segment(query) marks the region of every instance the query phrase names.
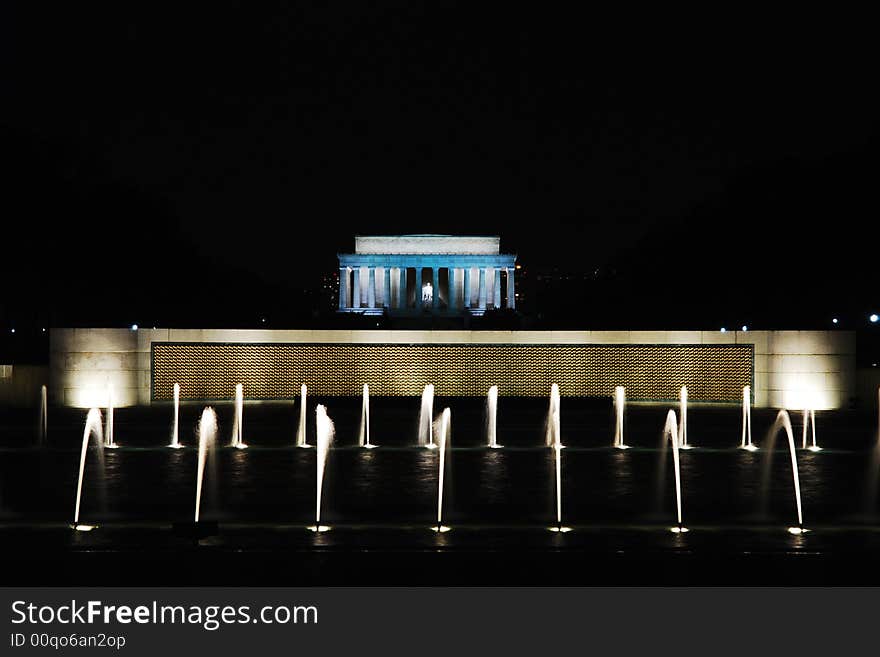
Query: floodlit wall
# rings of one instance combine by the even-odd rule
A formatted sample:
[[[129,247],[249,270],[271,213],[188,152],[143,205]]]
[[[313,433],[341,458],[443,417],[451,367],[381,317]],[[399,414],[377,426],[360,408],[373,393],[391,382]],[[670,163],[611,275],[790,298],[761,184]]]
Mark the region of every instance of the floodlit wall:
[[[138,357],[139,340],[144,334],[126,329],[50,329],[49,398],[51,404],[86,408],[97,406],[106,406],[112,389],[113,403],[118,406],[138,405],[141,366],[149,368],[149,362],[139,362]]]
[[[395,345],[469,347],[550,347],[564,354],[566,349],[577,346],[677,346],[739,345],[750,346],[753,360],[752,381],[754,404],[760,407],[834,409],[848,406],[856,395],[855,368],[855,334],[843,331],[750,331],[746,332],[656,331],[349,331],[140,329],[54,329],[51,334],[50,395],[53,403],[79,407],[105,406],[111,385],[116,406],[147,404],[163,398],[161,391],[153,389],[153,365],[154,345],[310,345],[331,355],[333,345]],[[706,351],[697,349],[660,350],[660,364],[631,360],[632,367],[641,371],[644,377],[657,376],[677,363],[662,364],[666,354]],[[485,373],[486,380],[474,383],[474,390],[488,388],[501,373],[493,374],[490,363],[473,363],[472,370]],[[572,382],[567,394],[596,394],[602,385],[580,388],[577,370],[566,374]],[[243,371],[250,371],[252,376],[271,376],[272,368],[255,363],[239,363]],[[363,377],[355,368],[351,372],[352,390],[358,390]],[[393,349],[388,350],[388,371],[394,373]],[[613,381],[608,380],[607,397],[613,395]],[[591,377],[603,374],[600,361]],[[689,365],[694,382],[701,373]],[[728,371],[713,365],[706,372]],[[488,349],[485,354],[501,353]],[[650,352],[629,350],[637,354]],[[545,372],[551,379],[554,372]]]

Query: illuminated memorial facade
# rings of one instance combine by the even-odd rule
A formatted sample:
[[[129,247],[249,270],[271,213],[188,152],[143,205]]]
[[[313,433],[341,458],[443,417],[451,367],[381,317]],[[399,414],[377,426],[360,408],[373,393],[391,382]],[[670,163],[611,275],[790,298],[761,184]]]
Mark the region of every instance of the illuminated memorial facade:
[[[424,313],[454,315],[470,314],[481,315],[488,309],[514,309],[516,305],[515,278],[516,255],[501,253],[499,236],[401,235],[397,236],[356,236],[354,253],[339,254],[339,312],[369,314],[419,314]]]

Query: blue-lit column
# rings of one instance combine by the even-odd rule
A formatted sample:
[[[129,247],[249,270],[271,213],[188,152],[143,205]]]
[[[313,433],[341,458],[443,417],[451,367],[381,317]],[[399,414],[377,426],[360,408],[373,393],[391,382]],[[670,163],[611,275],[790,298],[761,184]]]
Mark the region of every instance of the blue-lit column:
[[[423,293],[422,288],[422,268],[419,264],[415,269],[415,288],[416,308],[420,310],[423,308],[423,302],[422,297]]]
[[[485,310],[487,303],[486,269],[482,266],[479,270],[479,286],[478,307]]]
[[[382,302],[384,307],[391,308],[391,286],[390,267],[384,265],[383,270],[383,283]]]
[[[449,274],[448,279],[448,290],[447,305],[449,309],[453,311],[457,309],[457,298],[456,294],[457,274],[457,270],[454,266],[448,269]]]
[[[507,309],[515,309],[516,305],[515,300],[515,268],[507,268]]]
[[[369,267],[369,275],[367,295],[367,306],[370,308],[376,308],[376,290],[375,267]]]
[[[407,308],[407,268],[402,266],[398,268],[399,278],[398,294],[399,298],[398,308],[403,309]]]
[[[471,306],[471,267],[469,266],[464,269],[464,288],[463,292],[464,302],[464,307],[468,310]]]
[[[439,307],[439,267],[432,267],[432,308],[435,312]]]
[[[339,267],[339,292],[338,307],[341,311],[346,308],[348,287],[348,271],[347,267]]]
[[[351,308],[360,308],[361,306],[360,272],[360,267],[356,266],[353,270],[353,292],[351,302]]]
[[[498,267],[494,267],[494,279],[493,300],[493,304],[495,309],[501,309],[501,269]]]

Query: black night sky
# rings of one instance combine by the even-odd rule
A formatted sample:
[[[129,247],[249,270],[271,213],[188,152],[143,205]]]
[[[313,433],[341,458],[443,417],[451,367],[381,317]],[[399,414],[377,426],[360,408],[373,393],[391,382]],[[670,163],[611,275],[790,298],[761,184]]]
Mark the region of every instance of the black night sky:
[[[265,4],[242,3],[189,10],[126,2],[95,8],[71,2],[62,10],[24,2],[3,17],[0,120],[4,228],[0,324],[25,332],[47,325],[212,325],[288,327],[333,321],[321,284],[358,233],[500,234],[503,250],[517,252],[528,276],[574,277],[575,304],[562,309],[550,288],[532,294],[532,322],[584,328],[753,326],[757,328],[830,327],[830,317],[841,317],[841,327],[862,326],[880,303],[877,269],[878,106],[875,39],[865,18],[744,13],[735,15],[601,15],[533,5],[530,11],[441,2]]]

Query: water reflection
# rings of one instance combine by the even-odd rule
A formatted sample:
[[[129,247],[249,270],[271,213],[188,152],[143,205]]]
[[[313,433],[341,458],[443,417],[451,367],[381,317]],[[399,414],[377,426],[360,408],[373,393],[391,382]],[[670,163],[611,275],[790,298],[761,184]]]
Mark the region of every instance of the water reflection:
[[[616,450],[610,454],[611,487],[609,498],[627,499],[633,494],[633,471],[632,460],[634,457],[630,451],[624,451]]]
[[[502,452],[493,449],[487,451],[481,455],[480,480],[482,488],[481,494],[488,504],[504,503],[509,487],[509,474],[506,460]]]
[[[741,510],[745,519],[755,521],[766,517],[757,510],[760,478],[762,456],[760,452],[744,450],[739,450],[733,466],[733,485],[732,490],[737,501],[737,511]]]

